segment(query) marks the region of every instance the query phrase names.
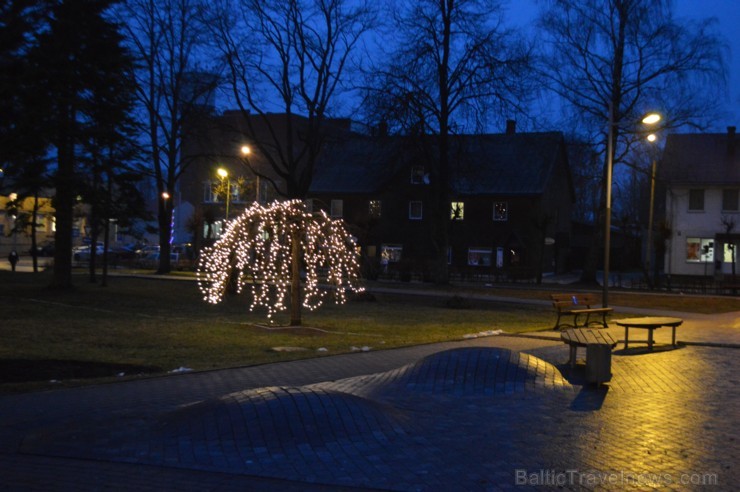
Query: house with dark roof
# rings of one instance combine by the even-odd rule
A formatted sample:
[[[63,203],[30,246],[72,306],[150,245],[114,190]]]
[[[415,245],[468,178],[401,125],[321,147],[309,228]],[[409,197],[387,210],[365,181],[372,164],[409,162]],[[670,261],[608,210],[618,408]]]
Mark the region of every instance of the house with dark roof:
[[[451,274],[463,277],[520,276],[535,278],[543,272],[565,271],[569,244],[571,208],[575,198],[562,133],[517,133],[510,131],[504,134],[466,135],[452,136],[450,148],[451,173],[448,232],[449,240],[448,260]],[[417,137],[354,135],[330,144],[316,169],[310,195],[315,206],[323,209],[333,217],[343,218],[356,238],[369,270],[398,276],[409,270],[425,278],[433,259],[434,225],[429,212],[432,205],[427,152],[432,145],[432,140],[421,140]]]
[[[722,277],[733,274],[737,247],[740,242],[740,143],[734,125],[725,133],[699,134],[674,134],[668,136],[658,178],[665,187],[665,212],[667,228],[666,251],[664,266],[666,274]]]
[[[306,117],[276,113],[249,116],[249,122],[239,110],[231,110],[218,115],[214,114],[192,123],[183,141],[182,160],[187,163],[178,184],[175,195],[175,237],[189,238],[194,244],[196,250],[206,243],[220,236],[224,224],[223,219],[240,214],[255,201],[263,204],[284,197],[288,191],[285,180],[271,164],[271,160],[280,162],[281,155],[290,152],[305,154],[305,139]],[[324,137],[329,141],[363,129],[349,119],[327,119]],[[285,137],[288,127],[293,129],[293,148],[289,150]]]

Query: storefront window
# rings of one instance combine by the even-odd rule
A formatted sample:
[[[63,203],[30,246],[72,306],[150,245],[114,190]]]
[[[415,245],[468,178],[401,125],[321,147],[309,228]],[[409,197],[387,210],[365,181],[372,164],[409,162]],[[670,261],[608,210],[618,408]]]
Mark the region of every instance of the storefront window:
[[[714,253],[714,240],[711,238],[705,238],[689,237],[686,241],[686,262],[709,262],[713,261]]]
[[[468,265],[473,266],[491,266],[492,262],[492,248],[469,248],[468,253]]]
[[[395,263],[401,261],[402,251],[402,245],[387,244],[383,244],[381,247],[381,262]]]

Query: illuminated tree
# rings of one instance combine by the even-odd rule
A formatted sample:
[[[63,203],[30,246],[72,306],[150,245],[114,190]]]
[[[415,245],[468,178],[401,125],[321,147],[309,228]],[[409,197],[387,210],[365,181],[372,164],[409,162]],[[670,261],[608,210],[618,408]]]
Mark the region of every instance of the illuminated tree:
[[[266,308],[268,320],[278,312],[286,310],[290,303],[290,325],[301,325],[301,306],[313,310],[319,307],[331,292],[339,305],[346,301],[346,292],[363,290],[358,286],[358,264],[353,242],[342,221],[329,218],[324,212],[310,213],[299,199],[262,206],[256,202],[240,216],[229,223],[223,235],[213,246],[202,251],[197,273],[199,287],[206,302],[217,304],[232,287],[239,293],[247,286],[251,287],[252,299],[250,310],[260,307]],[[301,267],[305,272],[305,282],[301,301]],[[320,282],[334,286],[331,291],[320,286]]]

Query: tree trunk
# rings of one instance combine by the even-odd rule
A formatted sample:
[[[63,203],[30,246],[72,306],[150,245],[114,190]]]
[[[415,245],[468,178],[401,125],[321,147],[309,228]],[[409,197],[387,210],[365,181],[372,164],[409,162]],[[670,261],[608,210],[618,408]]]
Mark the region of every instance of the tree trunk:
[[[72,285],[72,260],[71,256],[72,246],[73,212],[75,200],[74,159],[74,148],[72,135],[75,116],[74,110],[68,109],[69,114],[61,118],[57,146],[58,157],[57,161],[58,167],[55,181],[56,195],[56,225],[54,263],[51,287],[59,289],[70,289]]]
[[[38,262],[37,239],[37,235],[36,226],[38,215],[38,191],[34,191],[34,200],[32,213],[31,236],[31,251],[33,270],[34,273],[38,273]]]
[[[301,248],[299,231],[293,231],[291,239],[291,255],[292,259],[291,272],[291,301],[290,326],[299,326],[302,324],[301,315],[301,300],[300,277],[300,256]]]

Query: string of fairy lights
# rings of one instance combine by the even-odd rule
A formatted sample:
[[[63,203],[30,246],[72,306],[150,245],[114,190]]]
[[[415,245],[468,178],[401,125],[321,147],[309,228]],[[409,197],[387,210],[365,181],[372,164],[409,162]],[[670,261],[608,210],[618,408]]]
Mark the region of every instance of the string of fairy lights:
[[[222,236],[212,247],[203,248],[196,271],[199,288],[205,301],[212,304],[220,303],[230,288],[240,294],[247,285],[251,290],[252,298],[250,312],[259,307],[266,307],[268,320],[288,307],[290,300],[293,248],[293,241],[299,241],[301,266],[305,274],[302,296],[302,305],[312,311],[321,306],[328,295],[332,294],[338,304],[346,302],[348,292],[360,292],[357,255],[352,239],[341,220],[332,219],[323,211],[310,213],[301,200],[275,201],[265,206],[255,202],[242,214],[228,223]],[[333,285],[333,289],[324,289],[323,284]]]

